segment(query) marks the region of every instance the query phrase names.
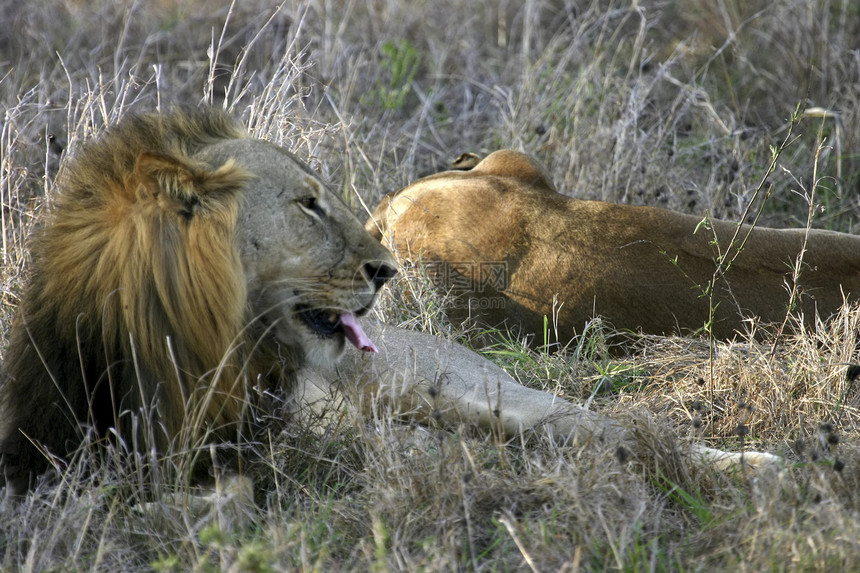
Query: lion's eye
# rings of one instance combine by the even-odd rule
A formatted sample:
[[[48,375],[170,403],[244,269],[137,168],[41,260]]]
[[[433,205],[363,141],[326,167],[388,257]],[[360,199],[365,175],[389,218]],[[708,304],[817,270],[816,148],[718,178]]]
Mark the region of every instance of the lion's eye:
[[[314,217],[321,218],[325,216],[325,212],[319,203],[316,197],[311,196],[302,198],[297,201],[302,209]]]

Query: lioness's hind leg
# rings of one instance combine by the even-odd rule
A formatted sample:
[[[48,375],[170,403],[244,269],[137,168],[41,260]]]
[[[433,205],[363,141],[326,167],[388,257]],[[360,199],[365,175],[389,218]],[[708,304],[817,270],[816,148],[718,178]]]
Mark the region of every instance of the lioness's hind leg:
[[[552,394],[521,385],[502,369],[472,351],[439,337],[393,327],[371,323],[366,325],[367,332],[378,344],[380,351],[377,355],[349,351],[337,371],[328,374],[329,381],[317,380],[317,386],[322,388],[331,383],[356,383],[366,405],[383,403],[395,414],[421,422],[440,421],[454,427],[464,424],[500,433],[509,438],[533,430],[547,432],[556,442],[574,445],[586,445],[596,440],[630,448],[636,441],[630,431],[617,420],[577,406]],[[751,468],[775,467],[781,464],[781,457],[762,452],[731,453],[695,444],[688,453],[693,462],[722,470],[743,464]]]

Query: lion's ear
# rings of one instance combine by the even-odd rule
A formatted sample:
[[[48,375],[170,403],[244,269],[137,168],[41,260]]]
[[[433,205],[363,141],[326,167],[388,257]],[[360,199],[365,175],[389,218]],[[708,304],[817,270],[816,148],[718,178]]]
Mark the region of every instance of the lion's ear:
[[[145,152],[138,157],[135,170],[138,180],[151,198],[165,195],[184,204],[201,204],[221,200],[238,192],[251,176],[233,161],[229,160],[214,170],[205,166],[162,154]]]

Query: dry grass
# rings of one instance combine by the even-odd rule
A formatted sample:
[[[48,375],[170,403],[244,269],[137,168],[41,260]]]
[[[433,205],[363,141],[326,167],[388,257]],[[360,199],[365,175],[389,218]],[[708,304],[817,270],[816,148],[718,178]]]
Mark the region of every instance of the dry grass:
[[[764,1],[628,0],[492,2],[308,1],[220,3],[197,0],[115,1],[46,0],[0,6],[0,97],[5,111],[0,138],[2,253],[0,328],[4,340],[27,272],[26,239],[37,216],[50,205],[61,156],[129,111],[200,102],[226,106],[247,121],[256,135],[278,141],[307,159],[337,186],[359,216],[385,193],[447,164],[461,152],[513,147],[533,153],[547,165],[558,187],[574,196],[656,205],[736,220],[745,211],[796,106],[828,110],[805,114],[768,184],[762,224],[812,226],[857,231],[860,127],[860,10],[849,0]],[[320,435],[295,424],[261,442],[256,484],[257,507],[239,516],[226,507],[201,516],[178,504],[143,514],[135,506],[152,487],[184,493],[186,481],[162,463],[163,474],[147,475],[107,452],[101,461],[85,455],[70,466],[60,487],[42,487],[20,504],[0,504],[0,569],[11,571],[71,570],[252,571],[283,570],[655,570],[722,569],[855,570],[860,568],[860,436],[857,384],[845,379],[846,364],[855,361],[860,310],[848,308],[833,320],[795,335],[719,344],[712,359],[702,339],[635,338],[622,357],[605,353],[607,331],[598,322],[565,353],[547,355],[528,351],[513,340],[487,352],[525,384],[553,391],[623,419],[639,438],[635,452],[596,443],[580,449],[556,445],[534,434],[504,445],[489,437],[404,426],[384,417],[371,423],[347,417]],[[786,455],[785,471],[760,476],[718,475],[685,464],[678,450],[690,437],[733,448],[757,446]],[[395,284],[378,312],[387,320],[469,341],[476,335],[448,323],[418,272]]]

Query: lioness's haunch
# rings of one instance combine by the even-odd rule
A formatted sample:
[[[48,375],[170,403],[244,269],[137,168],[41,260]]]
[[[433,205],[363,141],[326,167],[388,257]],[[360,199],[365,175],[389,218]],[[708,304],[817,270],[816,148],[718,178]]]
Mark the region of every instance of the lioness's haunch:
[[[709,318],[709,299],[702,293],[716,270],[716,255],[726,252],[737,227],[732,223],[713,220],[707,228],[701,218],[661,209],[572,199],[558,193],[538,163],[523,153],[506,150],[493,153],[469,170],[454,170],[428,176],[383,199],[365,227],[400,257],[427,264],[431,278],[455,297],[449,313],[457,321],[472,316],[490,326],[518,326],[542,343],[545,315],[551,319],[557,311],[559,336],[563,343],[595,316],[602,316],[618,329],[640,330],[652,334],[688,333],[701,330]],[[750,233],[739,256],[716,283],[714,335],[725,339],[744,329],[743,318],[756,317],[769,324],[786,318],[795,262],[807,240],[798,282],[799,301],[795,313],[808,323],[817,315],[827,318],[849,297],[860,295],[860,237],[820,230],[755,228],[740,228],[738,244]]]
[[[254,399],[279,386],[291,387],[302,364],[326,366],[340,357],[346,341],[362,350],[377,351],[355,317],[370,310],[383,283],[397,272],[393,258],[306,165],[275,144],[248,138],[245,130],[223,113],[206,110],[130,116],[93,143],[84,145],[60,174],[54,210],[30,243],[32,262],[29,280],[14,323],[0,381],[0,450],[3,476],[17,493],[24,489],[34,474],[47,468],[49,455],[64,459],[78,448],[88,430],[97,438],[109,438],[114,428],[123,442],[164,448],[179,439],[197,445],[201,436],[236,442]]]

